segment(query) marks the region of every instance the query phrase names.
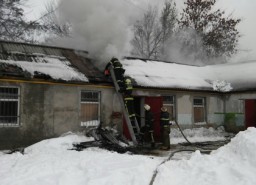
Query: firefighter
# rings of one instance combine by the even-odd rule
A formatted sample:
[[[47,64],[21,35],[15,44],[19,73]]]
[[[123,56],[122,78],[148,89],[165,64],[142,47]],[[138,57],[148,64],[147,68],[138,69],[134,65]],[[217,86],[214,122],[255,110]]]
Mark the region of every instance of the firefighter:
[[[131,78],[129,77],[125,77],[124,80],[124,84],[122,89],[120,89],[120,92],[122,92],[124,97],[124,100],[127,111],[129,114],[130,119],[134,122],[135,120],[134,102],[134,97],[133,99],[132,92],[133,88]]]
[[[104,73],[106,76],[109,75],[110,75],[109,68],[111,65],[113,68],[114,72],[116,80],[116,81],[118,84],[120,89],[123,88],[124,73],[125,71],[123,68],[122,64],[120,62],[117,58],[112,58],[108,64],[107,64],[105,68]]]
[[[169,138],[170,131],[170,127],[169,120],[170,122],[169,116],[169,112],[168,112],[166,107],[162,107],[161,109],[160,120],[161,129],[162,139],[163,147],[162,145],[161,149],[166,150],[170,149],[170,136]]]
[[[124,94],[124,96],[131,96],[133,89],[132,81],[130,77],[126,76],[125,78],[124,76],[124,79],[122,87],[119,91],[120,92]]]
[[[149,105],[147,104],[144,105],[145,113],[145,126],[141,128],[141,134],[144,135],[144,139],[144,140],[148,138],[148,139],[151,143],[151,147],[155,147],[155,143],[153,130],[154,117],[153,114],[150,109],[151,109]],[[145,138],[146,135],[147,138]]]
[[[132,96],[128,95],[127,95],[123,97],[125,98],[124,99],[125,107],[128,113],[128,115],[130,119],[132,125],[134,129],[136,129],[135,121],[136,117],[135,118],[134,103],[134,98]],[[137,130],[136,130],[133,131],[137,133]]]

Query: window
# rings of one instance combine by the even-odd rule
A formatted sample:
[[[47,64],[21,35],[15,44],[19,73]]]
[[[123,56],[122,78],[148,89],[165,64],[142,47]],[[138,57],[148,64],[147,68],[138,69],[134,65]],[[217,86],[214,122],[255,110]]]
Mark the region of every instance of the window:
[[[204,123],[206,120],[206,116],[205,112],[206,114],[205,107],[205,98],[197,97],[193,99],[194,116],[194,123]]]
[[[86,91],[81,91],[81,126],[96,126],[99,124],[100,120],[100,92]]]
[[[163,96],[163,107],[164,105],[167,109],[170,115],[170,121],[175,121],[175,97],[173,96]]]
[[[3,126],[17,126],[19,123],[19,99],[20,97],[19,92],[19,88],[15,87],[0,87],[0,125]]]

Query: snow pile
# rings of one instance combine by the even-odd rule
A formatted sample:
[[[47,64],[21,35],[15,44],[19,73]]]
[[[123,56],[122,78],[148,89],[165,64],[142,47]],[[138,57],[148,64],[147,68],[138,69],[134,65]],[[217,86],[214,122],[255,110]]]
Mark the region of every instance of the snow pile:
[[[11,155],[0,155],[0,184],[3,185],[86,185],[105,185],[103,184],[120,185],[130,184],[139,185],[148,184],[155,168],[161,162],[161,158],[155,159],[148,156],[141,156],[125,154],[120,154],[97,148],[89,148],[80,152],[72,150],[72,143],[87,141],[92,139],[84,136],[70,134],[63,137],[45,140],[26,148],[24,156],[18,152]]]
[[[160,185],[172,184],[173,185],[193,185],[197,184],[210,185],[256,185],[256,178],[255,174],[256,170],[256,128],[248,128],[248,130],[239,133],[236,137],[232,139],[230,143],[214,152],[210,155],[202,155],[199,151],[195,152],[189,160],[171,161],[163,164],[159,169],[159,173],[155,181],[155,184]]]
[[[58,152],[58,151],[62,152],[73,148],[73,143],[77,143],[82,142],[95,140],[92,138],[86,137],[82,134],[75,134],[71,132],[69,132],[60,137],[52,139],[44,140],[37,143],[26,148],[24,152],[25,154],[29,154],[54,152]]]
[[[228,92],[232,90],[233,88],[232,89],[231,84],[223,80],[215,80],[217,81],[213,81],[213,88],[215,91],[224,92]]]
[[[48,75],[53,79],[58,80],[72,81],[75,80],[88,82],[88,79],[81,73],[72,67],[71,66],[70,62],[64,57],[59,58],[59,57],[38,56],[33,58],[34,62],[20,61],[4,60],[0,60],[0,62],[8,64],[15,65],[21,68],[22,68],[23,71],[27,71],[28,72],[33,76],[37,73]]]
[[[201,127],[203,128],[184,129],[183,132],[187,139],[191,142],[198,142],[213,141],[217,141],[224,140],[226,139],[225,137],[229,134],[224,131],[224,128],[220,127],[216,130],[213,128],[212,127],[208,128],[205,128]],[[174,144],[187,142],[183,136],[178,128],[171,128],[170,139],[171,144]]]
[[[0,184],[3,185],[67,185],[105,185],[109,184],[114,185],[148,185],[154,173],[155,169],[159,169],[154,184],[159,185],[194,185],[198,184],[207,185],[256,185],[256,179],[255,173],[256,169],[256,128],[249,128],[247,131],[241,132],[228,144],[208,155],[202,155],[198,150],[189,158],[178,160],[173,160],[160,164],[169,156],[161,157],[144,156],[125,154],[120,154],[97,148],[89,148],[80,152],[72,150],[72,143],[77,142],[89,141],[93,138],[88,138],[84,136],[70,133],[65,136],[57,138],[45,140],[26,148],[24,156],[19,152],[9,155],[0,152]],[[205,130],[198,130],[197,133],[201,133],[203,138]],[[213,132],[210,129],[209,133]]]

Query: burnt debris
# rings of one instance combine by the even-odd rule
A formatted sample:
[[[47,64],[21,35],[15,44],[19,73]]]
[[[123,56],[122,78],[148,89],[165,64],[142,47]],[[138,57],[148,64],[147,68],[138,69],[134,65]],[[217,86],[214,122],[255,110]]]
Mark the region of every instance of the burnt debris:
[[[73,145],[74,147],[73,149],[78,151],[82,151],[84,149],[91,147],[97,147],[120,153],[132,152],[133,154],[135,151],[134,149],[125,138],[118,134],[112,129],[108,128],[102,128],[101,123],[97,128],[93,128],[87,131],[86,135],[95,139],[94,141],[90,141],[78,143],[74,143]]]

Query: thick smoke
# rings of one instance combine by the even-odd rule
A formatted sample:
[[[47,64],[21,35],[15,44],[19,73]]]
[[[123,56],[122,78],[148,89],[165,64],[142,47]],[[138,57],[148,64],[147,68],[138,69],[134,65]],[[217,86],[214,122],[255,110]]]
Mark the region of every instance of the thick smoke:
[[[133,36],[132,27],[136,20],[140,20],[142,16],[147,10],[148,5],[154,6],[158,5],[159,13],[165,0],[92,0],[59,0],[60,7],[58,10],[61,20],[65,22],[69,22],[72,26],[71,36],[68,38],[62,38],[58,40],[55,40],[55,44],[72,48],[86,50],[89,52],[91,57],[97,59],[103,63],[106,63],[110,58],[114,56],[119,58],[126,55],[130,55],[131,47],[130,42]],[[229,3],[234,0],[218,0],[215,8],[219,8],[229,13],[233,13],[234,17],[241,18],[243,19],[239,26],[239,30],[242,35],[240,42],[239,49],[240,53],[236,54],[236,60],[255,59],[254,39],[251,36],[255,37],[255,34],[251,33],[255,30],[250,28],[255,27],[252,20],[255,6],[254,0],[249,0],[250,3],[243,3],[238,0],[233,3],[231,8],[228,9],[224,7],[230,7]],[[194,55],[193,51],[188,50],[184,50],[177,36],[167,44],[168,53],[165,57],[165,60],[182,63],[201,65],[217,63],[222,63],[224,59],[218,59],[215,61],[198,61]],[[175,0],[178,9],[178,13],[180,13],[184,7],[184,0],[179,1]],[[242,58],[241,51],[246,56]],[[191,36],[191,31],[186,34]],[[198,40],[200,45],[200,38],[196,37]],[[249,9],[246,7],[253,5]]]
[[[130,50],[130,42],[132,35],[132,26],[137,19],[141,13],[140,10],[127,1],[119,0],[60,0],[59,3],[60,7],[58,10],[60,14],[63,21],[68,21],[72,26],[71,34],[70,38],[65,39],[63,38],[59,39],[56,43],[63,46],[68,47],[79,49],[87,50],[90,54],[90,56],[104,62],[109,60],[112,56],[119,57],[129,54]]]

